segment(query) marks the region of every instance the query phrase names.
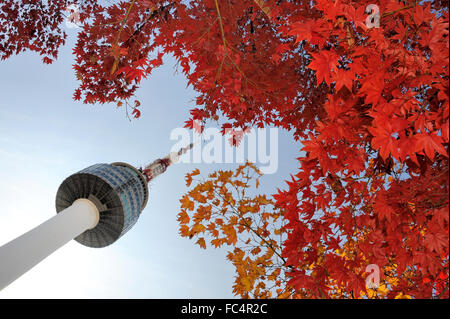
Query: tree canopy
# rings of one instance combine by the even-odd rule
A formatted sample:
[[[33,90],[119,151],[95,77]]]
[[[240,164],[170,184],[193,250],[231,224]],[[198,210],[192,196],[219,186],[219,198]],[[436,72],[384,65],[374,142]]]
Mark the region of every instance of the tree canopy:
[[[194,128],[194,121],[218,121],[222,129],[244,130],[253,126],[262,127],[273,126],[292,131],[295,139],[300,140],[307,155],[298,158],[298,171],[272,196],[247,197],[229,193],[229,185],[244,190],[250,181],[243,171],[255,169],[247,164],[235,172],[217,172],[181,199],[180,227],[181,235],[192,237],[210,231],[212,246],[227,244],[235,247],[228,256],[237,269],[235,293],[245,297],[274,297],[317,298],[370,296],[391,298],[405,296],[417,298],[448,297],[449,247],[448,175],[449,109],[448,1],[252,0],[128,0],[117,2],[48,0],[44,1],[25,1],[8,0],[0,2],[0,56],[3,60],[28,49],[41,54],[44,63],[52,63],[67,38],[64,29],[65,9],[71,4],[79,5],[81,26],[73,52],[75,59],[74,68],[79,84],[73,99],[88,103],[112,103],[131,108],[134,116],[139,117],[142,107],[140,101],[130,102],[143,79],[163,63],[164,55],[174,55],[188,82],[198,94],[186,127]],[[366,265],[377,264],[381,270],[382,290],[370,293],[365,287]],[[248,251],[235,245],[246,236],[256,236],[260,244]],[[199,237],[196,243],[205,248],[205,238]],[[282,234],[284,239],[278,242],[270,236]],[[214,211],[218,214],[213,222],[207,223]],[[274,290],[269,289],[267,280],[274,282]]]

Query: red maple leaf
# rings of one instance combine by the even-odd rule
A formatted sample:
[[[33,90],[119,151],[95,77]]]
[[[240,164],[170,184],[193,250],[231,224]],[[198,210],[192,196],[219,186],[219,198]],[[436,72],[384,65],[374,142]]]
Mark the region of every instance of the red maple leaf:
[[[377,74],[372,76],[367,77],[362,81],[362,85],[360,91],[360,96],[365,96],[365,103],[375,105],[382,99],[383,90],[385,85],[384,79],[384,75],[380,74]]]
[[[136,107],[134,109],[133,107],[132,115],[135,117],[133,118],[138,118],[142,115],[141,114],[140,110]]]
[[[326,40],[320,34],[323,30],[320,21],[314,20],[308,20],[304,22],[296,22],[292,24],[291,29],[287,34],[292,35],[296,37],[295,43],[305,40],[314,45],[318,45],[322,46]]]
[[[316,75],[317,85],[321,84],[324,80],[327,84],[331,84],[332,72],[336,72],[338,63],[339,57],[334,50],[325,51],[318,53],[312,53],[313,60],[311,62],[308,66],[311,69],[316,71]]]
[[[377,216],[380,221],[383,221],[385,218],[387,222],[391,221],[392,214],[393,216],[395,213],[394,209],[389,205],[384,195],[377,197],[376,202],[374,206],[376,213],[377,211]]]
[[[341,68],[337,68],[333,75],[333,81],[336,81],[335,88],[338,92],[343,86],[347,87],[347,89],[352,90],[353,84],[353,80],[355,80],[356,76],[355,72],[350,69],[351,70],[345,70]]]
[[[424,150],[426,155],[432,160],[434,160],[435,152],[436,152],[446,157],[448,157],[447,151],[445,149],[442,144],[442,137],[434,133],[420,133],[416,135],[416,152]]]
[[[449,241],[448,235],[442,232],[441,228],[437,227],[432,228],[434,229],[429,229],[429,230],[425,236],[425,238],[424,242],[426,246],[430,251],[434,251],[438,253],[442,253],[444,248],[447,247],[448,249]]]
[[[379,149],[380,155],[384,160],[391,154],[394,158],[399,158],[400,153],[399,152],[398,141],[393,135],[394,131],[392,131],[392,127],[389,125],[386,126],[370,127],[368,129],[373,136],[372,141],[372,147],[375,149]]]

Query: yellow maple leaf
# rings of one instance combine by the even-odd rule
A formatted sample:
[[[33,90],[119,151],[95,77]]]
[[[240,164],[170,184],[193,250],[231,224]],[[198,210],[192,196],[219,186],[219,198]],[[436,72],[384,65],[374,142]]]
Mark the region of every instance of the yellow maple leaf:
[[[180,223],[181,224],[185,224],[189,223],[190,219],[188,214],[184,211],[183,211],[178,214],[178,219],[177,219]]]
[[[245,289],[245,291],[250,291],[252,287],[252,285],[250,279],[247,277],[243,277],[242,279],[241,277],[241,282]]]
[[[195,224],[192,229],[193,231],[193,232],[197,233],[201,233],[205,231],[206,228],[205,227],[203,224]]]
[[[180,226],[180,227],[179,231],[182,237],[188,237],[190,235],[190,231],[188,226],[187,225],[184,225]]]
[[[181,206],[182,209],[185,208],[191,211],[194,209],[194,202],[190,200],[187,196],[183,196],[183,197],[180,201],[182,205]]]
[[[222,244],[222,240],[218,238],[211,240],[211,244],[216,248],[220,247]]]
[[[204,238],[198,238],[197,242],[195,243],[198,244],[201,248],[206,249],[206,246]]]

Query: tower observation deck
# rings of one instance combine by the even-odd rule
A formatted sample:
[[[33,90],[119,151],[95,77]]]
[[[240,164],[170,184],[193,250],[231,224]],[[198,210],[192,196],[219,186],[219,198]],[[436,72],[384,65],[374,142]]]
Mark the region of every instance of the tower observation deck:
[[[142,211],[146,207],[149,197],[148,182],[166,171],[167,167],[178,161],[179,157],[191,148],[192,144],[187,147],[175,152],[144,167],[138,169],[127,163],[119,162],[108,164],[96,164],[88,167],[66,178],[59,187],[56,196],[56,215],[30,231],[0,247],[0,290],[19,277],[53,252],[72,239],[88,247],[99,248],[111,245],[131,229],[138,219]]]
[[[147,181],[143,174],[131,165],[119,162],[110,164],[97,164],[84,169],[66,178],[58,189],[56,197],[56,209],[58,213],[71,206],[74,201],[78,199],[83,198],[90,200],[96,207],[99,213],[99,221],[95,228],[87,230],[75,238],[76,241],[86,246],[98,248],[110,245],[126,233],[137,221],[148,200],[148,188]]]

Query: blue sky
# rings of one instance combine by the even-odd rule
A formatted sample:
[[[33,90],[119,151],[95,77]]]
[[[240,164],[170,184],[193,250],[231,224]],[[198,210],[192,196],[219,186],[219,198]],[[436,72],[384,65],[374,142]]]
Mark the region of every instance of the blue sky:
[[[175,72],[175,60],[166,57],[165,65],[154,71],[150,79],[144,80],[136,95],[142,103],[142,117],[129,122],[122,107],[118,109],[113,105],[84,105],[71,99],[77,83],[72,67],[73,59],[71,52],[77,31],[70,28],[68,42],[60,51],[59,59],[51,65],[44,65],[37,54],[25,53],[0,62],[0,245],[5,244],[56,214],[54,204],[56,192],[61,182],[70,175],[93,164],[123,161],[139,167],[167,154],[176,141],[170,139],[170,133],[176,128],[182,127],[189,116],[189,109],[194,106],[195,92],[185,86],[187,82],[183,75]],[[179,199],[187,190],[183,179],[187,172],[199,167],[204,176],[216,169],[235,169],[239,164],[192,164],[180,163],[169,168],[167,172],[151,183],[148,204],[134,228],[112,245],[101,249],[88,248],[71,241],[0,292],[0,298],[232,298],[234,267],[225,259],[226,249],[201,249],[191,240],[179,237],[176,216],[179,211]],[[294,142],[291,133],[278,131],[278,171],[262,178],[262,192],[273,193],[277,187],[285,187],[283,181],[296,171],[299,143]]]

